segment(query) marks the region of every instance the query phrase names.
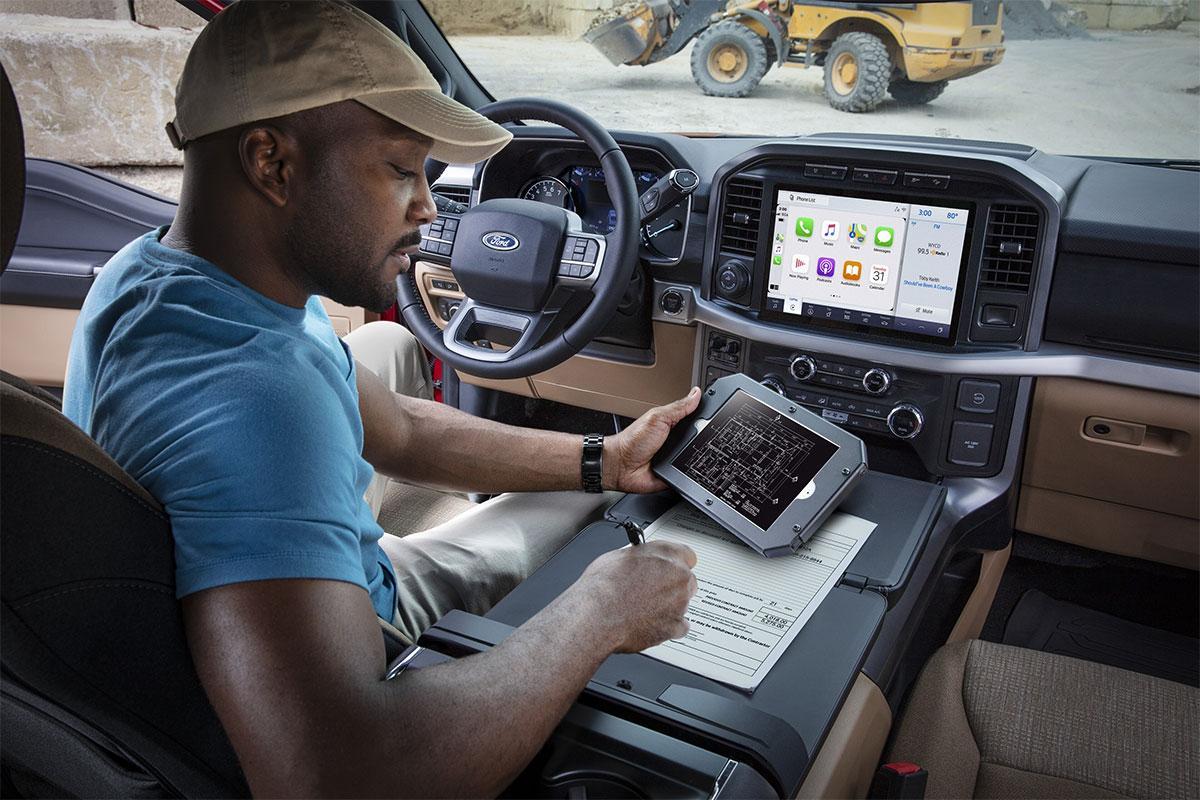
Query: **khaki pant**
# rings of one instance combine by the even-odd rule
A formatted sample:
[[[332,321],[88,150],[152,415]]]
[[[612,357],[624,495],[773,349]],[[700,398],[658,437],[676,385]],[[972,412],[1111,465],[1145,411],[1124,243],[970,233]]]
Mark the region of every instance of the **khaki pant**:
[[[602,518],[605,510],[621,495],[616,493],[590,494],[579,492],[507,493],[475,506],[447,522],[424,531],[384,536],[381,544],[396,570],[398,604],[393,624],[413,641],[442,615],[455,608],[482,615],[588,524]],[[373,322],[357,329],[344,338],[357,361],[377,374],[395,392],[428,399],[432,398],[432,382],[423,351],[407,328],[391,322]],[[389,479],[377,474],[364,496],[378,518]]]

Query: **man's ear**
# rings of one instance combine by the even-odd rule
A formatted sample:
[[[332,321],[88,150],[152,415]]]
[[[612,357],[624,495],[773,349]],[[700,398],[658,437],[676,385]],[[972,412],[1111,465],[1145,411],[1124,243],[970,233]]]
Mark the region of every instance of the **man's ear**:
[[[252,186],[276,207],[284,207],[295,188],[292,184],[296,177],[296,165],[299,154],[299,146],[294,137],[275,126],[263,125],[246,128],[241,132],[238,142],[238,149],[242,170]]]

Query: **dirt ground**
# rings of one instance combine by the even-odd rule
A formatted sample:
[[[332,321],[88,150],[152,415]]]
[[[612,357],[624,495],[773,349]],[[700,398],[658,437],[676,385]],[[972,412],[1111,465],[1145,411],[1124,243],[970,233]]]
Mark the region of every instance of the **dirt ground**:
[[[1128,33],[1095,30],[1090,38],[1008,42],[1003,64],[951,84],[943,96],[925,107],[901,107],[889,99],[869,114],[849,114],[831,109],[823,98],[821,69],[790,67],[771,70],[751,97],[740,99],[706,97],[691,80],[688,50],[648,67],[614,67],[583,41],[544,36],[453,36],[450,41],[482,83],[498,98],[539,94],[577,105],[613,129],[743,132],[778,135],[833,131],[876,132],[1013,141],[1064,154],[1200,158],[1200,37],[1193,22],[1184,30]]]

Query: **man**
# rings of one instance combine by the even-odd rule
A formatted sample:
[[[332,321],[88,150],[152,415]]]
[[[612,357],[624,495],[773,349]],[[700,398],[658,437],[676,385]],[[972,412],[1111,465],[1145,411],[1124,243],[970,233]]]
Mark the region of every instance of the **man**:
[[[315,295],[381,310],[395,299],[394,283],[435,211],[422,168],[427,155],[458,163],[489,157],[509,140],[508,132],[445,97],[419,60],[388,30],[358,10],[337,3],[253,3],[226,9],[200,34],[185,65],[169,135],[185,152],[184,187],[174,224],[129,244],[109,262],[85,303],[72,345],[64,409],[166,506],[176,539],[177,590],[197,671],[256,795],[487,795],[502,790],[539,748],[601,661],[614,651],[636,651],[687,632],[684,609],[695,588],[690,550],[659,543],[608,554],[592,564],[579,581],[492,652],[385,680],[379,617],[415,627],[456,605],[485,606],[536,563],[491,569],[493,553],[549,552],[576,528],[546,531],[532,513],[495,550],[489,549],[495,515],[469,515],[478,529],[460,538],[429,532],[401,540],[383,536],[363,495],[376,472],[437,487],[495,492],[559,490],[558,497],[588,497],[585,517],[596,510],[596,496],[561,494],[581,486],[581,440],[564,434],[515,429],[392,392],[337,339]],[[652,411],[604,445],[603,484],[632,492],[661,488],[648,463],[668,432],[699,400],[697,391],[673,405]]]

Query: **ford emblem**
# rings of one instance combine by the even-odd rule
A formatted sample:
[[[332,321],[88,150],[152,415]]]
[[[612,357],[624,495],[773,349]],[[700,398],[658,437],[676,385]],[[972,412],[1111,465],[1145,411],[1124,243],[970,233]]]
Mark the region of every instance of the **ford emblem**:
[[[489,248],[498,251],[511,251],[519,248],[520,242],[518,238],[512,234],[496,231],[490,232],[482,236],[481,240],[484,245]]]

